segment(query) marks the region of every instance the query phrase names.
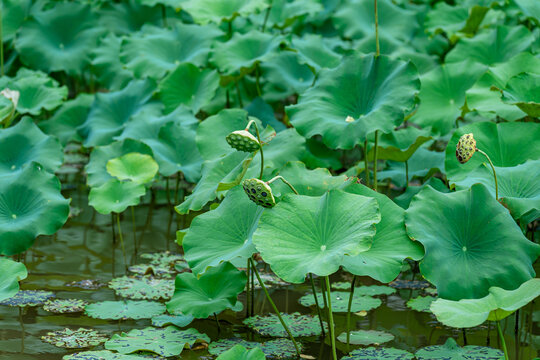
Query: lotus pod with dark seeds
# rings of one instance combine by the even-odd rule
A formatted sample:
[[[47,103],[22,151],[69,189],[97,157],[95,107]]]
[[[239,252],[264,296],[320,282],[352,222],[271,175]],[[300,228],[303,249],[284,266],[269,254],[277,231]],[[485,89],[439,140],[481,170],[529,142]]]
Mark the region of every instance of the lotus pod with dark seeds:
[[[251,200],[257,204],[266,208],[270,208],[276,205],[275,199],[273,195],[272,190],[269,185],[269,184],[261,180],[254,178],[250,179],[247,179],[242,182],[243,189]]]
[[[239,130],[233,132],[226,136],[226,140],[229,145],[235,149],[239,151],[248,152],[253,152],[260,149],[261,145],[255,136],[250,133],[249,131],[245,130]]]
[[[456,157],[459,162],[463,164],[469,161],[476,151],[476,142],[474,138],[472,133],[468,133],[461,136],[456,147]]]

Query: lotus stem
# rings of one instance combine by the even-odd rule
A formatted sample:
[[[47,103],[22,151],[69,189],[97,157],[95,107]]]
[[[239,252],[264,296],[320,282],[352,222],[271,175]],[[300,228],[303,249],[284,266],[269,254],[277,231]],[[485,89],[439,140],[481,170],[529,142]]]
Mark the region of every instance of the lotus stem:
[[[378,146],[378,130],[376,130],[375,133],[375,138],[374,153],[373,168],[374,166],[373,185],[373,190],[376,191],[377,191],[377,166]]]
[[[220,323],[218,317],[219,316],[215,313],[214,312],[214,317],[218,327],[218,333],[221,333],[221,328]]]
[[[325,291],[325,287],[323,279],[321,277],[320,283],[321,291],[323,299],[324,306],[324,310],[327,310],[328,308],[326,295]]]
[[[164,4],[161,4],[161,9],[163,25],[165,28],[168,27],[167,19],[166,8]]]
[[[321,311],[319,306],[317,293],[315,287],[312,273],[310,273],[309,276],[315,303],[317,309],[317,313],[319,318],[322,334],[323,337],[325,337],[325,333],[324,326],[321,314]]]
[[[232,19],[228,21],[227,20],[228,26],[228,37],[229,39],[232,38]]]
[[[487,324],[487,329],[486,346],[489,347],[490,345],[490,335],[491,327],[491,323],[488,319]]]
[[[238,86],[238,81],[235,81],[235,85],[237,94],[238,102],[239,106],[242,108],[244,107],[243,104],[242,98],[240,93],[239,84]]]
[[[286,180],[281,176],[275,176],[275,177],[268,181],[267,183],[270,184],[275,181],[275,180],[280,179],[287,185],[288,185],[291,190],[297,195],[299,195],[299,194],[295,188]]]
[[[260,170],[259,179],[262,180],[264,168],[264,157],[263,148],[258,127],[258,126],[255,120],[251,119],[248,124],[247,128],[246,126],[246,130],[253,124],[255,125],[255,129],[258,142],[259,140],[260,147],[261,165]]]
[[[352,303],[354,295],[355,284],[356,280],[356,276],[354,274],[351,282],[351,286],[348,304],[346,321],[347,333],[346,340],[347,338],[347,351],[349,351],[350,339],[350,319]]]
[[[267,23],[272,7],[273,0],[271,0],[270,3],[269,7],[267,9],[261,31],[262,31],[264,34]]]
[[[249,317],[250,315],[250,278],[251,274],[250,271],[250,267],[251,267],[249,259],[247,261],[247,275],[248,279],[246,287],[246,317]]]
[[[113,245],[116,244],[116,239],[115,226],[114,222],[115,223],[114,215],[115,214],[111,213],[111,219],[112,235]]]
[[[406,186],[408,189],[409,185],[409,171],[408,160],[406,160],[405,163],[406,182]]]
[[[378,27],[378,13],[377,0],[374,0],[374,5],[375,25],[375,30],[376,50],[376,56],[377,58],[380,54],[379,34]]]
[[[519,308],[515,313],[515,326],[514,330],[515,344],[515,360],[519,360],[520,356],[519,348],[520,348],[519,328],[519,315],[520,313]]]
[[[292,341],[297,354],[300,358],[301,353],[297,343],[294,338],[289,328],[284,321],[280,313],[275,304],[271,298],[266,287],[264,283],[261,279],[257,269],[254,262],[250,256],[249,260],[251,264],[252,269],[257,277],[258,281],[274,311],[278,317],[279,320],[282,325]]]
[[[251,276],[251,308],[250,315],[253,316],[254,316],[255,308],[255,293],[254,278],[255,278],[253,269],[252,268],[250,272]],[[264,303],[263,306],[264,308]]]
[[[330,335],[332,348],[332,352],[333,360],[337,360],[336,346],[335,342],[334,325],[332,310],[331,299],[331,294],[329,277],[325,275],[325,280],[327,292],[328,302],[328,309],[329,329]]]
[[[476,151],[484,155],[487,159],[492,169],[494,178],[495,186],[495,191],[496,199],[498,202],[498,185],[496,173],[494,166],[489,156],[483,151],[477,148],[476,147]]]
[[[364,166],[366,186],[369,187],[370,187],[370,178],[368,162],[368,143],[367,138],[364,142]]]
[[[464,346],[467,346],[468,344],[466,332],[466,329],[464,328],[462,328],[462,332],[463,338]]]
[[[256,63],[255,71],[256,73],[256,88],[258,97],[262,97],[262,94],[260,86],[260,70],[259,63]]]
[[[4,76],[4,51],[3,42],[3,1],[1,1],[0,4],[0,76]]]
[[[497,328],[499,336],[503,350],[505,356],[505,360],[509,360],[509,358],[505,341],[503,332],[502,331],[500,324],[500,321],[497,321]]]
[[[135,214],[134,207],[132,206],[130,206],[131,210],[132,223],[133,229],[133,234],[134,252],[135,256],[137,256],[137,249],[136,230]],[[168,241],[167,243],[167,248],[168,246]]]
[[[120,222],[120,217],[118,212],[116,215],[116,217],[117,223],[119,236],[121,245],[124,263],[126,269],[126,271],[128,266],[127,263],[127,259],[125,249],[122,232]]]

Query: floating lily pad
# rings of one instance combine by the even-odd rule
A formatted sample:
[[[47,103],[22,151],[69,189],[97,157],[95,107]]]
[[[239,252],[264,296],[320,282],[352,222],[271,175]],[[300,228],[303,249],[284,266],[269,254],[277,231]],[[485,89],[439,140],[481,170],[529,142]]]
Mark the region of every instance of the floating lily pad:
[[[140,201],[140,197],[144,195],[146,192],[145,186],[131,181],[120,181],[113,178],[102,185],[98,187],[91,188],[88,199],[90,206],[94,207],[96,211],[102,214],[108,214],[112,212],[120,213],[127,209],[130,206],[138,205]]]
[[[0,305],[4,305],[24,307],[28,306],[32,307],[39,306],[45,303],[49,299],[55,297],[54,293],[50,291],[38,290],[21,290],[13,296],[1,302],[0,301]]]
[[[370,348],[357,349],[353,351],[347,356],[340,359],[342,360],[410,360],[414,359],[414,355],[404,350],[392,348],[382,348],[368,347]]]
[[[377,345],[391,341],[394,339],[394,335],[382,331],[372,330],[357,330],[350,332],[350,343],[357,345],[368,345],[375,344]],[[340,334],[337,338],[338,340],[345,343],[347,342],[347,332]]]
[[[70,287],[76,287],[88,290],[96,290],[107,285],[99,280],[93,279],[87,279],[79,281],[74,281],[66,284],[65,286]]]
[[[141,301],[133,301],[129,300],[127,301],[105,301],[87,305],[85,309],[85,313],[92,318],[117,320],[120,319],[124,320],[131,319],[148,319],[164,313],[166,309],[165,305],[157,302]]]
[[[226,351],[219,356],[218,356],[217,360],[265,360],[266,358],[264,352],[259,348],[254,348],[250,350],[247,349],[241,345],[237,345],[232,348]]]
[[[169,325],[174,325],[181,328],[189,325],[194,319],[194,317],[190,315],[160,315],[152,318],[152,325],[158,327],[163,327]]]
[[[175,272],[169,265],[161,266],[163,265],[143,264],[137,264],[129,267],[128,270],[131,272],[141,276],[148,275],[153,276],[159,278],[170,278]]]
[[[430,306],[434,300],[435,301],[438,298],[431,296],[420,296],[407,301],[407,306],[412,309],[418,311],[431,313]]]
[[[0,277],[0,301],[11,298],[16,295],[19,290],[19,281],[24,279],[27,277],[28,273],[24,264],[14,261],[8,258],[0,257],[0,274],[2,274],[2,277]]]
[[[316,336],[321,334],[321,328],[319,318],[309,315],[302,315],[296,311],[295,313],[289,314],[281,313],[283,319],[289,328],[293,336],[293,337]],[[276,314],[270,314],[266,316],[257,315],[246,319],[242,322],[262,336],[281,337],[287,337],[288,335],[281,324]],[[327,324],[325,323],[325,330],[327,330]]]
[[[240,338],[231,338],[227,339],[223,339],[213,342],[209,345],[208,352],[213,355],[218,355],[237,345],[240,345],[248,349],[258,347],[264,352],[268,359],[292,359],[297,357],[297,354],[294,345],[290,339],[281,338],[261,343],[248,341]],[[302,349],[302,344],[298,343],[299,348]]]
[[[167,251],[164,252],[152,253],[146,253],[141,255],[141,259],[148,259],[151,264],[161,266],[167,266],[171,267],[177,264],[181,263],[185,263],[184,255]]]
[[[106,350],[101,350],[99,351],[88,351],[76,353],[64,356],[61,360],[140,360],[148,358],[146,357],[135,355],[126,355],[113,352]]]
[[[120,180],[129,180],[138,184],[145,184],[152,181],[157,173],[159,167],[153,158],[149,155],[138,153],[129,153],[118,158],[110,159],[107,163],[106,168],[108,173],[112,176],[117,178]]]
[[[379,299],[368,296],[364,296],[355,290],[353,300],[351,306],[351,312],[368,311],[379,307],[383,302]],[[338,291],[331,291],[332,299],[332,312],[347,312],[350,292]],[[300,304],[307,306],[311,306],[315,305],[315,300],[312,294],[306,294],[299,299]],[[317,296],[319,307],[324,308],[324,300],[322,294],[318,292]]]
[[[78,299],[52,299],[54,300],[49,300],[42,306],[45,311],[56,313],[70,313],[83,312],[87,303],[86,301]]]
[[[47,333],[47,335],[41,337],[42,340],[55,346],[70,349],[78,349],[92,347],[99,345],[108,340],[109,337],[95,330],[80,328],[76,330],[67,329]]]
[[[431,285],[428,281],[420,280],[405,280],[399,279],[393,281],[389,283],[389,286],[398,289],[422,289],[427,288]]]
[[[438,345],[425,347],[417,351],[415,355],[418,360],[459,360],[464,359],[487,360],[501,360],[505,358],[503,352],[497,349],[486,347],[469,345],[464,347],[459,347],[453,338],[449,338],[444,345]]]
[[[199,342],[210,342],[210,338],[207,335],[199,333],[196,329],[191,328],[186,330],[181,330],[173,326],[163,328],[154,328],[150,327],[140,330],[136,329],[132,330],[127,333],[115,334],[110,340],[105,343],[105,348],[109,350],[114,350],[124,354],[128,354],[139,351],[149,351],[165,357],[180,355],[184,348],[188,348]]]
[[[148,276],[137,278],[123,276],[123,277],[112,279],[109,283],[109,287],[114,290],[117,295],[130,299],[141,300],[154,300],[163,299],[167,300],[171,298],[174,292],[174,281],[166,279],[159,279]]]

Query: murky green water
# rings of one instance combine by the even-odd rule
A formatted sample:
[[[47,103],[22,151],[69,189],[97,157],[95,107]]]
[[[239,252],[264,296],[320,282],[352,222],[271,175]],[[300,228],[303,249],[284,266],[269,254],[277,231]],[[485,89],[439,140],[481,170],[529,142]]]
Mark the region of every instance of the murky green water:
[[[119,241],[115,245],[115,251],[111,251],[112,245],[111,217],[96,214],[93,209],[86,206],[87,200],[74,193],[72,205],[81,207],[83,211],[54,236],[40,237],[24,257],[30,275],[22,284],[22,289],[42,289],[55,291],[58,298],[77,298],[94,302],[119,299],[111,289],[87,290],[65,286],[69,282],[87,279],[97,279],[106,282],[125,273]],[[40,341],[40,337],[48,332],[69,327],[75,329],[81,327],[95,328],[110,335],[123,331],[150,326],[151,320],[108,321],[89,318],[81,314],[67,315],[56,315],[39,308],[23,308],[0,306],[0,359],[19,360],[34,359],[47,360],[60,359],[69,352]],[[461,331],[444,327],[430,314],[413,311],[406,306],[406,300],[419,294],[417,290],[400,290],[395,294],[382,297],[383,305],[362,317],[353,315],[356,329],[382,330],[393,334],[396,338],[384,346],[401,348],[412,352],[424,346],[444,343],[452,335],[462,346],[464,337]],[[135,210],[138,251],[134,252],[133,228],[129,211],[124,214],[122,229],[130,264],[141,263],[140,254],[165,250],[179,251],[178,246],[173,242],[176,223],[173,219],[169,233],[170,212],[166,205],[160,205],[150,210],[150,206],[140,206]],[[532,311],[537,310],[536,321],[540,307],[538,301],[519,311],[518,336],[521,340],[518,357],[523,360],[530,360],[539,355],[540,343],[540,325],[532,321]],[[214,320],[198,320],[191,325],[215,340],[239,334],[250,340],[262,339],[242,326],[244,312],[235,313],[229,311],[221,314],[222,328],[219,334]],[[309,290],[308,284],[276,290],[271,288],[271,293],[280,311],[310,313],[310,309],[300,305],[297,300]],[[303,338],[304,353],[325,360],[331,358],[329,343],[322,343],[319,338]],[[515,316],[511,316],[503,322],[508,347],[513,359],[517,358],[515,348]],[[488,331],[486,325],[478,328],[468,329],[466,335],[469,344],[486,345]],[[271,309],[260,290],[255,295],[257,313],[270,313]],[[212,358],[205,349],[196,351],[183,351],[182,359],[199,359]],[[335,314],[338,335],[345,330],[345,314]],[[490,332],[491,346],[497,347],[497,335],[493,325]],[[340,273],[332,277],[332,281],[345,281]],[[372,279],[361,279],[362,284],[373,284]],[[338,342],[338,349],[345,350],[345,345]]]

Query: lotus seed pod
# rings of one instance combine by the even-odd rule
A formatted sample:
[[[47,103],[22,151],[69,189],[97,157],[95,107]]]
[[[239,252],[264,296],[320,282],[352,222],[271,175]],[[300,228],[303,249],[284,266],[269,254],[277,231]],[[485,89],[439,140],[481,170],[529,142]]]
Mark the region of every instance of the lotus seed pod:
[[[242,182],[243,189],[251,200],[257,204],[266,208],[270,208],[276,205],[275,199],[273,195],[272,190],[269,185],[269,184],[261,180],[254,178],[250,179],[247,179]]]
[[[476,142],[474,138],[472,133],[468,133],[470,134],[465,134],[461,136],[456,147],[456,157],[459,162],[463,164],[469,161],[476,151]]]
[[[229,145],[235,149],[239,151],[250,152],[254,152],[260,148],[260,144],[258,140],[251,133],[246,130],[239,130],[231,133],[227,135],[226,140]]]

